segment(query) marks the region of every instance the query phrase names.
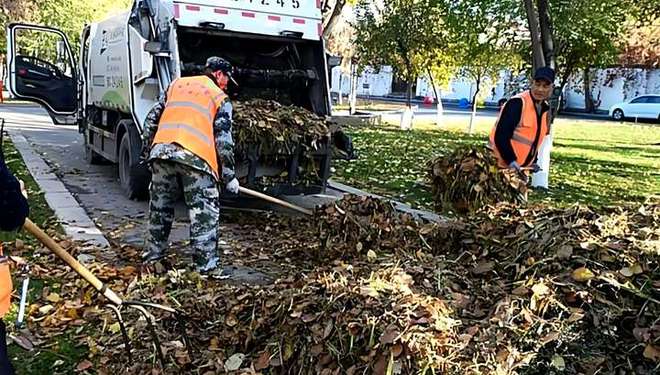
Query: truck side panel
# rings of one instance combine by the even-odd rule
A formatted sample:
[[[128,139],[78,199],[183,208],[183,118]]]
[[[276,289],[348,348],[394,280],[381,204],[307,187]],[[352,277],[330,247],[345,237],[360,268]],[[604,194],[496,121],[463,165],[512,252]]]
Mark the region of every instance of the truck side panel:
[[[91,39],[89,55],[90,59],[90,66],[88,86],[88,103],[99,108],[117,111],[127,114],[131,114],[130,99],[130,84],[128,71],[129,65],[127,47],[127,21],[128,13],[123,13],[99,23],[90,37]]]

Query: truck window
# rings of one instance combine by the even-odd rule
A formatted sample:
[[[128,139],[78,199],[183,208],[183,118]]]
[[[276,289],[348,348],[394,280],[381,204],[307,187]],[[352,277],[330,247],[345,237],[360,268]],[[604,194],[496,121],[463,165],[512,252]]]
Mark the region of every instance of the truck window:
[[[17,59],[22,61],[34,74],[41,75],[46,75],[53,79],[69,79],[73,78],[73,68],[70,63],[70,57],[67,51],[65,42],[61,36],[53,33],[48,33],[24,29],[19,29],[16,33],[16,38],[15,43],[18,49]]]

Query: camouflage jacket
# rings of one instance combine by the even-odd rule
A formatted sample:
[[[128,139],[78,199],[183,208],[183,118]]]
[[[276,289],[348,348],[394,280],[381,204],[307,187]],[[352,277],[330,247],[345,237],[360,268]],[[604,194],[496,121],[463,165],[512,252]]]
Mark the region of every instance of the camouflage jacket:
[[[191,152],[176,144],[162,144],[152,145],[154,139],[156,134],[161,116],[165,109],[167,101],[166,95],[163,95],[147,115],[144,130],[142,137],[144,147],[142,156],[149,161],[156,159],[161,159],[179,162],[206,173],[213,174],[210,166],[202,159]],[[235,176],[234,144],[232,134],[232,119],[233,107],[228,97],[217,111],[214,121],[214,132],[216,151],[218,158],[218,164],[222,166],[222,180],[226,183],[230,182]]]

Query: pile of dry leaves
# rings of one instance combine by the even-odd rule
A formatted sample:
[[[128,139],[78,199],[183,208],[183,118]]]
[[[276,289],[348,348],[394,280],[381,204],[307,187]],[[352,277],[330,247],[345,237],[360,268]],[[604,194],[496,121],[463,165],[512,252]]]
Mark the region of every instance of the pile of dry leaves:
[[[262,154],[269,155],[293,155],[299,147],[313,151],[318,149],[329,140],[330,133],[326,120],[303,108],[294,106],[284,106],[274,101],[256,99],[249,101],[236,103],[234,117],[234,135],[237,146],[238,152],[248,152],[245,148],[252,145],[257,146]]]
[[[285,106],[273,100],[254,99],[249,101],[236,103],[234,113],[234,124],[233,131],[236,147],[235,152],[239,161],[246,161],[252,158],[266,165],[287,163],[294,155],[298,157],[300,180],[307,183],[317,182],[319,166],[316,161],[315,155],[320,152],[328,152],[332,138],[330,125],[325,118],[319,116],[303,108],[295,106]],[[277,178],[272,177],[263,183],[277,182]],[[282,178],[287,178],[288,172],[284,168]]]
[[[497,162],[491,152],[482,146],[481,148],[460,148],[448,155],[435,158],[428,163],[428,173],[436,205],[437,211],[454,210],[463,213],[480,209],[486,205],[501,202],[523,203],[527,201],[527,189],[526,182],[516,173],[510,170],[502,170],[497,168]]]
[[[36,318],[68,325],[99,322],[84,340],[90,349],[90,362],[107,373],[214,373],[379,374],[448,373],[467,374],[627,373],[648,375],[658,371],[660,360],[660,203],[596,213],[579,205],[566,209],[533,208],[521,209],[508,205],[493,206],[462,220],[439,224],[419,223],[397,212],[386,202],[363,197],[350,197],[319,210],[315,219],[242,218],[241,225],[253,235],[251,241],[231,243],[234,256],[227,256],[227,262],[254,265],[263,260],[275,277],[268,285],[240,285],[226,281],[209,281],[194,273],[175,269],[159,275],[139,275],[132,265],[116,268],[96,264],[95,270],[126,298],[152,301],[178,307],[189,315],[188,331],[193,343],[193,358],[186,352],[174,318],[158,312],[161,342],[169,365],[160,370],[143,321],[128,315],[135,362],[127,363],[119,331],[109,314],[94,307],[100,300],[69,273],[62,272],[63,283],[56,304],[46,298],[32,305],[31,325],[40,332]],[[46,304],[55,308],[41,312]]]

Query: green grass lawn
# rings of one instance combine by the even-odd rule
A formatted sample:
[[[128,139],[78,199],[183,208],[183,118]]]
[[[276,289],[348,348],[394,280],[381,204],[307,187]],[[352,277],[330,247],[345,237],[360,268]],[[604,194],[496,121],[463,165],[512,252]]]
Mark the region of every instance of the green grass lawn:
[[[87,356],[88,348],[75,343],[72,331],[66,331],[57,336],[48,337],[44,347],[39,347],[29,353],[9,340],[9,355],[16,370],[17,374],[55,374],[72,373],[78,363]],[[6,163],[15,176],[24,181],[29,198],[30,208],[30,218],[44,230],[62,233],[62,229],[57,222],[52,211],[45,201],[43,193],[30,174],[18,152],[6,135],[3,146]],[[9,251],[15,248],[13,242],[17,239],[24,241],[24,247],[20,254],[11,253],[25,258],[29,264],[33,258],[34,249],[41,246],[30,234],[24,231],[16,233],[0,232],[0,241],[6,243]],[[62,280],[31,278],[29,291],[28,304],[35,301],[41,294],[44,286],[56,291]],[[18,298],[14,298],[11,310],[3,319],[8,326],[10,332],[14,332],[13,323],[16,319],[19,302]],[[20,291],[21,279],[13,278],[15,297]]]
[[[634,201],[642,201],[651,195],[660,194],[660,126],[560,118],[555,122],[554,141],[550,174],[550,189],[548,193],[533,192],[530,198],[534,201],[542,201],[557,205],[566,205],[582,203],[596,207]],[[347,129],[353,138],[359,156],[358,160],[337,162],[334,179],[362,189],[403,201],[417,207],[432,208],[432,197],[426,184],[426,162],[435,156],[444,154],[458,147],[484,144],[493,122],[493,118],[477,118],[474,135],[466,135],[467,120],[451,121],[440,128],[430,123],[416,123],[412,131],[401,131],[393,124],[375,127],[355,127]]]

